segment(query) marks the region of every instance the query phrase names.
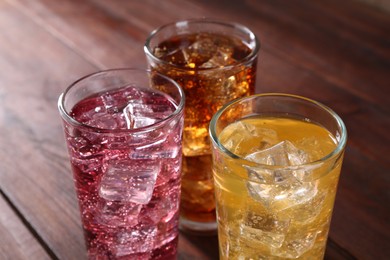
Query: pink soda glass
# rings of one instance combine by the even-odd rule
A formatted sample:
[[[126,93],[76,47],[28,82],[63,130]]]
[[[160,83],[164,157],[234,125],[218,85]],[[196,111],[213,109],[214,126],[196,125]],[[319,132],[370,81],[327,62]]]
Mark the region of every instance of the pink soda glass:
[[[184,93],[176,82],[162,75],[149,71],[133,69],[117,69],[104,71],[89,75],[73,83],[59,98],[58,107],[63,120],[64,129],[80,210],[89,259],[175,259],[178,241],[178,227],[182,152],[181,143],[183,120]]]

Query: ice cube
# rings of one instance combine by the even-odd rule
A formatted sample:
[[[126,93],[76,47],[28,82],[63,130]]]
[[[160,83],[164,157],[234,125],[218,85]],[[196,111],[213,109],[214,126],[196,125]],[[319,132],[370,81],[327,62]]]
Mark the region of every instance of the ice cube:
[[[180,66],[189,66],[188,64],[192,63],[191,62],[187,60],[189,58],[187,53],[185,49],[188,46],[181,46],[181,48],[177,49],[176,49],[173,51],[165,54],[164,56],[164,60],[168,60],[170,62],[168,63],[174,64]]]
[[[277,248],[281,247],[285,238],[285,233],[289,227],[290,221],[289,219],[280,219],[276,216],[265,213],[261,214],[254,212],[249,209],[244,217],[244,219],[241,225],[241,235],[254,240],[262,244],[270,247]]]
[[[315,197],[318,191],[317,186],[317,182],[302,182],[296,181],[287,184],[275,185],[272,191],[273,193],[271,207],[279,211],[302,204],[306,203]]]
[[[202,108],[207,107],[212,114],[223,106],[227,102],[240,96],[237,84],[237,80],[235,76],[223,71],[215,72],[217,71],[200,71],[199,73],[204,79],[202,79],[203,85],[206,89],[205,101],[207,105]]]
[[[160,186],[165,185],[169,182],[171,182],[174,180],[178,180],[181,175],[181,157],[180,159],[179,157],[172,160],[165,160],[165,162],[167,162],[162,164],[161,171],[157,178],[156,185],[156,187]]]
[[[153,49],[153,53],[156,57],[161,59],[170,55],[174,52],[172,51],[165,46],[162,47],[156,47]],[[176,50],[175,48],[174,53]]]
[[[79,119],[82,122],[91,126],[104,129],[121,129],[126,128],[126,123],[122,113],[123,109],[127,106],[128,100],[139,100],[144,95],[139,90],[131,86],[129,86],[124,89],[117,91],[112,91],[106,92],[96,98],[96,102],[90,110],[83,112]]]
[[[136,147],[145,146],[150,143],[156,143],[160,140],[165,140],[167,134],[162,131],[158,131],[144,132],[141,131],[136,133],[118,133],[114,135],[106,135],[103,145],[111,150],[126,149],[130,149],[134,150]]]
[[[74,167],[78,168],[80,170],[84,173],[94,173],[98,171],[101,166],[102,162],[102,157],[100,156],[94,156],[96,157],[85,158],[79,159],[81,158],[73,157],[72,156],[71,161]]]
[[[249,195],[254,199],[261,202],[267,207],[279,211],[300,204],[305,203],[315,197],[318,190],[316,181],[308,182],[304,182],[304,176],[310,173],[304,170],[291,168],[289,169],[275,169],[263,167],[249,167],[248,165],[247,170],[249,181],[247,185]],[[308,161],[308,157],[306,153],[298,149],[290,141],[284,141],[266,149],[257,151],[246,156],[245,159],[258,163],[275,166],[295,166],[303,164]]]
[[[118,101],[109,93],[103,93],[105,94],[101,95],[101,99],[103,103],[105,111],[101,111],[100,107],[99,110],[94,112],[107,112],[111,114],[116,113],[119,111],[118,108]]]
[[[143,145],[136,147],[132,153],[130,154],[130,158],[137,159],[169,159],[176,158],[181,151],[179,145],[170,143],[166,138],[167,138],[166,134],[161,133],[160,139],[151,140],[151,142],[148,142]]]
[[[285,240],[283,244],[280,248],[276,249],[277,248],[271,248],[271,253],[275,256],[286,258],[297,258],[301,256],[306,252],[313,247],[315,240],[317,236],[317,233],[313,231],[314,232],[298,232],[288,235]]]
[[[121,125],[119,116],[115,116],[115,114],[109,114],[105,112],[100,112],[98,113],[92,113],[90,114],[90,118],[86,121],[84,123],[90,126],[103,129],[115,129],[120,128],[120,124]]]
[[[298,149],[289,141],[282,141],[273,146],[266,149],[259,150],[247,155],[245,159],[255,162],[263,164],[281,166],[301,165],[308,162],[308,155],[303,151]]]
[[[257,149],[256,151],[245,156],[245,159],[256,163],[274,166],[298,166],[306,163],[309,161],[308,156],[305,152],[296,148],[291,142],[287,141],[283,141],[265,149]],[[251,168],[249,167],[250,172],[248,172],[249,177],[257,177],[261,179],[272,174],[273,178],[276,183],[281,183],[286,180],[294,177],[299,180],[302,181],[304,177],[307,173],[301,169],[293,170],[275,169],[273,172],[270,167],[268,170],[265,166],[264,169],[255,167]],[[255,175],[252,173],[254,172],[258,173]],[[257,180],[252,178],[252,180],[257,181]]]
[[[264,231],[270,231],[279,233],[283,233],[288,229],[290,221],[288,218],[284,219],[282,219],[274,215],[264,212],[255,212],[254,210],[250,209],[249,209],[244,217],[244,222],[246,226],[249,226],[256,229],[260,229]]]
[[[246,227],[245,225],[241,227],[241,232],[242,232],[241,236],[245,236],[248,240],[252,240],[252,242],[257,242],[264,245],[268,245],[271,247],[279,248],[283,243],[284,239],[284,234],[275,233],[273,232],[265,231],[247,226]]]
[[[310,223],[314,221],[315,219],[322,211],[325,198],[325,194],[318,192],[310,198],[299,203],[291,203],[291,205],[286,205],[287,200],[283,206],[281,211],[278,214],[285,216],[289,216],[297,223],[301,225],[305,225]],[[326,220],[325,223],[329,223]],[[330,219],[330,212],[329,217]],[[316,225],[319,226],[319,224]]]
[[[174,107],[170,105],[167,101],[165,97],[156,95],[150,100],[131,100],[123,110],[123,115],[126,121],[127,127],[129,129],[144,127],[155,123],[170,116],[174,112]]]
[[[142,210],[142,221],[146,221],[146,223],[150,222],[153,223],[158,223],[160,222],[165,223],[170,221],[174,215],[178,212],[179,206],[179,196],[180,192],[178,187],[167,192],[166,186],[163,186],[158,188],[157,194],[158,192],[162,195],[159,197],[155,197],[151,200],[149,204],[145,206]]]
[[[98,143],[100,142],[91,142],[87,139],[81,136],[76,136],[78,137],[67,137],[69,149],[72,154],[72,160],[77,159],[92,159],[98,157],[102,154],[102,148],[101,144]]]
[[[120,160],[107,161],[105,167],[106,170],[103,174],[99,187],[99,196],[107,200],[114,201],[130,202],[140,204],[147,204],[150,200],[152,196],[157,177],[161,167],[159,162],[154,163],[150,161],[148,164],[130,160],[125,161]]]
[[[211,52],[208,54],[210,55],[207,61],[203,63],[200,67],[205,68],[215,68],[229,65],[235,63],[235,59],[232,57],[234,52],[234,45],[235,45],[229,38],[225,37],[218,37],[205,34],[204,39],[205,39],[209,40],[212,44],[213,47]],[[209,45],[203,46],[202,45],[203,48],[208,47],[206,48],[210,49],[210,42]]]
[[[125,118],[127,126],[128,129],[132,129],[146,126],[154,124],[157,120],[157,118],[155,117],[153,109],[149,106],[145,104],[139,102],[133,101],[134,102],[129,102],[127,106],[123,109],[123,114]]]
[[[275,130],[264,128],[259,128],[249,123],[238,121],[240,122],[235,123],[235,126],[231,132],[227,134],[226,140],[223,144],[227,149],[236,154],[240,156],[247,157],[246,159],[257,162],[256,161],[257,158],[256,153],[269,147],[277,141],[277,134]],[[248,143],[254,148],[247,153],[247,150],[241,147]],[[262,163],[261,161],[257,163]]]
[[[253,199],[262,203],[266,207],[273,210],[281,211],[291,207],[305,203],[311,200],[316,196],[318,191],[317,186],[317,182],[301,182],[294,178],[282,178],[284,183],[280,184],[261,183],[248,181],[247,184],[247,189],[248,193]],[[263,173],[263,177],[271,178]],[[264,178],[259,179],[260,181],[265,182]],[[252,173],[249,173],[252,177],[249,178],[254,178]]]
[[[236,94],[238,93],[237,86],[237,80],[234,75],[228,76],[230,75],[219,75],[214,72],[210,72],[208,77],[217,77],[217,79],[211,82],[209,92],[208,90],[208,95],[210,99],[211,105],[213,107],[214,111],[217,110],[229,101],[240,96]]]
[[[216,50],[214,54],[214,55],[201,65],[198,67],[203,68],[216,68],[226,66],[234,63],[235,61],[232,57],[233,52],[233,48],[230,46],[218,46]]]
[[[133,203],[113,201],[108,201],[104,199],[100,199],[97,205],[95,215],[95,220],[99,223],[107,226],[116,227],[121,226],[130,227],[134,226],[138,224],[138,217],[142,207],[142,205]]]
[[[70,147],[73,151],[77,151],[77,150],[86,146],[89,145],[89,141],[83,137],[81,136],[77,136],[73,137],[69,137],[67,138],[69,145],[70,143]]]
[[[257,136],[257,133],[252,125],[240,121],[236,123],[235,122],[235,126],[231,132],[226,134],[228,135],[225,138],[226,141],[223,142],[224,147],[230,151],[238,155],[242,154],[241,147],[244,142],[249,140],[252,136]]]
[[[270,204],[271,204],[273,200],[272,198],[273,194],[273,190],[272,185],[268,184],[263,184],[247,182],[247,191],[251,198],[262,203],[262,204],[268,208],[270,208]]]
[[[191,68],[195,68],[196,65],[202,64],[208,61],[213,57],[217,50],[217,46],[215,45],[213,40],[209,34],[198,34],[195,41],[190,45],[187,47],[182,49],[184,57],[187,62],[187,66]]]
[[[157,232],[157,226],[146,226],[141,225],[134,227],[130,230],[124,230],[118,233],[117,237],[116,250],[116,256],[121,257],[128,256],[134,254],[138,254],[143,253],[152,252],[154,246],[154,242]]]
[[[202,123],[202,125],[198,125],[195,127],[196,120],[191,120],[191,118],[188,122],[189,126],[184,126],[183,137],[183,145],[184,153],[190,155],[196,155],[204,153],[208,153],[210,150],[210,146],[208,134],[208,123]],[[189,115],[195,118],[195,115],[189,111]],[[186,113],[186,115],[186,121],[188,118]],[[189,110],[193,110],[190,107]],[[194,126],[190,125],[194,124]]]
[[[127,104],[128,101],[135,100],[139,100],[143,95],[143,93],[137,88],[131,85],[130,85],[125,88],[117,91],[110,91],[103,94],[100,97],[104,106],[96,108],[95,111],[96,113],[101,112],[99,113],[113,114],[120,113]],[[116,84],[120,84],[120,82],[116,82]],[[98,111],[96,111],[96,109],[98,109]]]

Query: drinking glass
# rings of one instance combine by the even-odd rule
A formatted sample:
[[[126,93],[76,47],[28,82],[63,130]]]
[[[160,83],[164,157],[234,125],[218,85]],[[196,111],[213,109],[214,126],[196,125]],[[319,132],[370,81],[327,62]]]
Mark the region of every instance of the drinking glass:
[[[75,82],[59,97],[58,106],[62,119],[81,216],[89,259],[174,259],[177,251],[180,189],[182,156],[181,145],[183,121],[184,94],[180,86],[171,79],[154,72],[134,69],[114,69],[91,74]]]
[[[218,228],[220,255],[221,259],[322,259],[324,254],[347,136],[344,124],[338,115],[329,108],[315,101],[302,97],[284,94],[261,94],[239,99],[227,104],[216,113],[210,123],[210,134],[213,146],[213,169],[217,207]]]
[[[152,32],[146,41],[144,48],[150,68],[174,79],[183,87],[186,97],[185,118],[183,140],[183,167],[180,228],[188,231],[200,233],[215,233],[216,229],[215,212],[214,186],[212,178],[210,141],[208,135],[208,128],[211,117],[222,105],[233,99],[253,94],[255,87],[257,57],[259,49],[259,42],[254,33],[242,25],[206,19],[198,19],[177,22],[165,25]]]

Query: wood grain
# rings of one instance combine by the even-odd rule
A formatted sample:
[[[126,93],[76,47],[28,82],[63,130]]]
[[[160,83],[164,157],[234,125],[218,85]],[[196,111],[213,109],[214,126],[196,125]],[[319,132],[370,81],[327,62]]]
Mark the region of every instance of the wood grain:
[[[76,255],[81,255],[85,254],[79,220],[78,207],[73,188],[73,184],[66,156],[63,135],[56,106],[57,98],[66,85],[77,78],[97,69],[91,65],[45,31],[13,6],[2,3],[0,7],[0,25],[1,37],[0,46],[1,52],[0,89],[0,127],[1,131],[0,140],[1,145],[0,152],[1,163],[0,176],[1,189],[15,206],[47,244],[54,254],[71,260]]]
[[[50,259],[48,255],[36,239],[30,232],[18,217],[17,215],[6,201],[1,195],[0,197],[0,207],[1,211],[0,218],[0,258],[5,260],[10,259],[21,259],[19,260],[28,259]]]

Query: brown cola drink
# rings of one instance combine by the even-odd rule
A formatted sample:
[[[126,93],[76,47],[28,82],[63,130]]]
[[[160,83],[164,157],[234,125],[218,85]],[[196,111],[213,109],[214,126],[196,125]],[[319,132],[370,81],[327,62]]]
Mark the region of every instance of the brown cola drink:
[[[181,85],[186,95],[185,114],[185,123],[183,137],[183,169],[180,212],[181,217],[180,228],[197,232],[216,232],[214,184],[212,175],[210,142],[208,135],[208,129],[210,120],[216,111],[224,104],[234,99],[253,94],[255,89],[256,67],[259,44],[255,35],[243,26],[206,20],[190,20],[164,26],[154,31],[148,39],[145,48],[149,64],[152,69],[173,79]]]

